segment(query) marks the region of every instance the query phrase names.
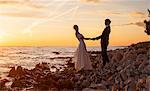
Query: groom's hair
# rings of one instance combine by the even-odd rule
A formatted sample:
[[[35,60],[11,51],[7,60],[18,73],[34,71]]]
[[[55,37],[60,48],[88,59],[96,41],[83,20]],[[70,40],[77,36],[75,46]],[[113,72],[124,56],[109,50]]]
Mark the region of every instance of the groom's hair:
[[[105,22],[109,22],[110,25],[111,21],[110,19],[109,19],[105,19]]]

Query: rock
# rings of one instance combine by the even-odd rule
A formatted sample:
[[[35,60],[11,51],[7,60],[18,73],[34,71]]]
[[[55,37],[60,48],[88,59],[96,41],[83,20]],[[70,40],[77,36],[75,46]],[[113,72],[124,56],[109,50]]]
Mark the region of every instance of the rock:
[[[127,84],[124,88],[124,91],[130,91],[128,90],[128,86]]]
[[[40,62],[38,65],[37,63],[34,69],[38,69],[41,68]]]
[[[145,79],[139,79],[136,85],[136,90],[138,90],[139,91],[143,86],[145,82]]]
[[[84,88],[85,88],[89,86],[90,84],[89,80],[87,79],[85,81],[84,79],[81,85],[83,89]]]
[[[61,53],[59,52],[51,52],[58,55]]]
[[[145,65],[144,62],[140,64],[138,70],[140,70],[144,69]]]
[[[59,85],[59,88],[62,88],[73,89],[73,84],[71,80],[67,79],[63,80],[65,79],[62,79],[58,81]]]
[[[15,77],[16,75],[15,67],[12,67],[10,71],[9,72],[8,78],[9,77]]]
[[[76,88],[75,86],[74,91],[82,91],[82,89],[80,88]]]
[[[128,77],[127,76],[126,72],[123,70],[123,72],[122,70],[120,74],[123,81],[126,81]]]
[[[150,77],[149,75],[146,79],[146,87],[148,90],[149,91],[150,91]]]
[[[57,67],[53,65],[51,68],[57,68]]]
[[[20,66],[18,66],[16,70],[16,77],[20,77],[25,75],[25,73],[22,67]]]
[[[130,79],[129,77],[124,83],[127,85],[131,83],[132,81],[131,77]]]
[[[102,90],[106,91],[106,86],[102,84],[92,84],[91,83],[90,88],[96,89],[102,91],[100,90],[104,91]]]
[[[129,85],[128,90],[131,91],[136,91],[136,83],[133,79]]]
[[[120,82],[119,86],[120,84],[119,88],[122,89],[123,89],[124,85],[124,81],[120,80]]]
[[[55,57],[53,58],[49,58],[50,60],[59,59],[64,59],[62,60],[66,59],[69,59],[73,57]]]
[[[139,62],[143,61],[147,61],[147,56],[143,54],[139,54],[136,59],[136,62],[138,62],[141,61]]]
[[[81,81],[85,79],[85,76],[83,75],[81,75],[79,80]]]
[[[75,74],[75,79],[76,81],[80,79],[80,74],[78,73],[79,74]]]
[[[48,67],[48,63],[42,62],[41,66],[42,70],[50,70],[49,65]]]
[[[117,71],[119,71],[123,68],[120,66],[119,66],[117,67]]]
[[[59,91],[58,88],[51,88],[50,91]]]
[[[123,57],[123,56],[120,52],[116,52],[118,53],[115,53],[111,59],[112,61],[117,62],[115,61],[120,61]]]
[[[74,69],[75,63],[72,63],[72,58],[70,58],[67,62],[67,64],[65,64],[69,67],[67,68],[73,67]]]
[[[125,61],[129,60],[132,61],[136,60],[137,55],[134,50],[129,50],[131,51],[126,51],[128,52],[124,53],[122,60],[122,62]]]
[[[112,89],[111,87],[112,90],[110,91],[118,91],[117,88],[118,90],[117,84],[113,84]]]
[[[104,90],[100,90],[88,88],[85,88],[81,91],[106,91]]]
[[[75,83],[75,87],[78,88],[80,87],[81,89],[81,84],[82,82],[80,80]]]
[[[7,79],[3,79],[1,80],[0,81],[0,90],[6,87],[5,84],[10,81]]]
[[[22,88],[23,86],[23,82],[22,84],[21,80],[16,80],[12,83],[11,88],[17,87]]]
[[[144,48],[138,48],[140,49],[136,50],[136,52],[138,55],[141,54],[146,54],[147,52],[148,51]]]
[[[72,58],[70,57],[58,57],[56,58],[66,59],[68,60],[67,67],[65,64],[65,66],[61,71],[59,70],[55,72],[51,72],[48,63],[40,63],[35,66],[35,68],[30,70],[22,68],[21,66],[18,66],[16,70],[15,71],[15,67],[10,70],[9,75],[14,78],[13,82],[11,86],[14,89],[19,91],[20,89],[27,88],[32,88],[36,90],[45,91],[45,90],[56,91],[60,90],[63,91],[115,91],[143,91],[147,91],[144,89],[150,89],[150,69],[148,57],[149,54],[147,50],[149,50],[149,46],[150,42],[147,43],[143,43],[135,44],[124,49],[120,49],[108,51],[109,57],[111,62],[102,68],[101,69],[102,62],[102,58],[99,51],[99,54],[91,54],[90,56],[92,64],[94,67],[93,69],[89,71],[85,70],[76,71],[71,63],[72,63]],[[52,68],[56,68],[54,65]]]

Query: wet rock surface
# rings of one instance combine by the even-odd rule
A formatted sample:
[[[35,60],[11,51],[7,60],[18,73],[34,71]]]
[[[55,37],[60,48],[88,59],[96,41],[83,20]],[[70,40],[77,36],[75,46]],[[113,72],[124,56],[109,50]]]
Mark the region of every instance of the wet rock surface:
[[[64,67],[64,70],[60,71],[58,70],[55,72],[51,72],[49,67],[47,63],[41,63],[37,64],[34,68],[30,70],[23,68],[20,66],[16,67],[12,67],[8,75],[8,77],[13,79],[9,89],[6,85],[6,83],[11,82],[7,79],[0,78],[0,90],[7,90],[12,91],[16,90],[21,91],[19,90],[38,91],[150,91],[150,42],[140,42],[142,43],[135,44],[123,49],[119,49],[111,51],[108,52],[109,57],[110,59],[110,63],[106,65],[106,66],[102,68],[102,58],[100,54],[100,52],[90,52],[90,57],[92,62],[93,68],[92,70],[83,70],[77,71],[74,69],[74,65],[71,61],[71,57],[66,63],[67,67]],[[54,65],[52,68],[56,68]]]

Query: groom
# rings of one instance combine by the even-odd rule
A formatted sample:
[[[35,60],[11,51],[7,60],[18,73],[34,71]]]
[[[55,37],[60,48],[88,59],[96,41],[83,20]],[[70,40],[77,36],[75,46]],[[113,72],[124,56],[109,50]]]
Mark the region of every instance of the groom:
[[[102,35],[99,36],[94,38],[88,38],[92,40],[97,40],[101,39],[101,46],[102,52],[103,66],[105,66],[107,62],[108,63],[109,63],[109,59],[107,53],[107,49],[109,42],[109,35],[111,31],[110,25],[111,21],[108,19],[106,19],[105,22],[106,27],[105,28],[102,34]]]

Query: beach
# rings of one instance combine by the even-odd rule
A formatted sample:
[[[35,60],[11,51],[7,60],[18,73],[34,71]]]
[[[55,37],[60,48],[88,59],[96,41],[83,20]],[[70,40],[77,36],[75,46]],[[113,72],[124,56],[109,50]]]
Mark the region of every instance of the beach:
[[[7,73],[7,77],[3,78],[3,77],[0,78],[0,82],[1,90],[15,90],[22,91],[26,90],[33,91],[149,91],[150,89],[150,43],[149,41],[147,42],[142,42],[135,44],[133,44],[127,47],[119,49],[111,50],[108,51],[110,62],[109,64],[102,68],[102,59],[100,53],[102,52],[98,51],[89,51],[92,62],[93,69],[89,71],[88,70],[84,70],[76,71],[74,68],[74,64],[72,61],[72,57],[67,57],[65,63],[61,66],[63,67],[59,67],[55,65],[49,66],[49,63],[42,61],[38,63],[33,67],[29,68],[17,65],[10,68],[12,69]],[[59,53],[55,52],[54,53],[58,55]],[[63,60],[62,56],[60,59]]]

